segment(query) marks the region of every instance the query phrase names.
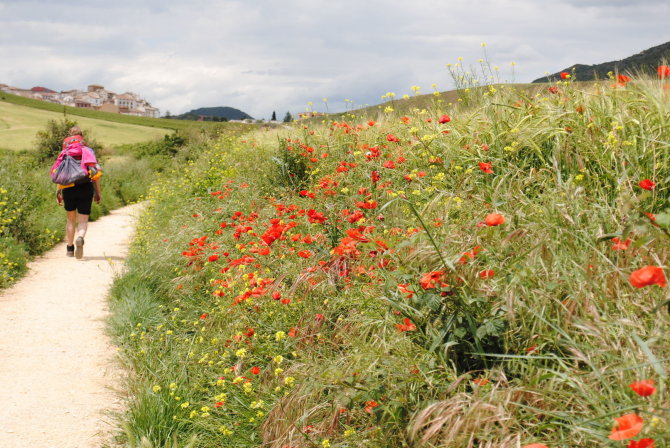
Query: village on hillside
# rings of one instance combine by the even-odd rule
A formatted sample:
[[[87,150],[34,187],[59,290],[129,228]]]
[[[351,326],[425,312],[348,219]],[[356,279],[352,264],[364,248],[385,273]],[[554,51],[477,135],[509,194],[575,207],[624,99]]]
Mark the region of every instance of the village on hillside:
[[[86,91],[81,91],[76,89],[58,92],[44,87],[34,87],[30,89],[23,89],[0,83],[0,91],[7,93],[68,106],[136,116],[157,118],[161,115],[159,109],[151,106],[149,102],[141,98],[137,94],[130,92],[119,94],[107,90],[101,85],[92,84],[88,86]]]

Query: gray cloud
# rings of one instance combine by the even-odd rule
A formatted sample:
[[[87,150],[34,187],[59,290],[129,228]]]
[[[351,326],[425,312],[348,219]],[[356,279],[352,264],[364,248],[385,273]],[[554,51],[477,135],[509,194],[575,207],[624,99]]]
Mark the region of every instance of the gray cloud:
[[[268,117],[274,109],[279,114],[303,111],[308,101],[323,109],[322,98],[327,98],[330,110],[344,109],[348,98],[359,104],[376,104],[385,92],[410,93],[410,85],[420,85],[426,93],[435,82],[442,91],[453,87],[445,65],[462,56],[466,64],[475,64],[483,54],[480,42],[487,42],[486,51],[491,62],[501,67],[501,78],[512,81],[511,62],[516,61],[514,81],[525,82],[576,63],[595,63],[622,58],[668,40],[666,19],[670,14],[668,1],[644,0],[636,2],[583,0],[559,0],[549,3],[528,0],[380,1],[265,0],[253,2],[227,0],[97,1],[86,0],[0,1],[0,61],[0,82],[26,87],[43,84],[55,89],[81,88],[90,83],[102,83],[114,91],[136,91],[163,110],[179,113],[200,106],[226,105],[240,108],[257,117]]]

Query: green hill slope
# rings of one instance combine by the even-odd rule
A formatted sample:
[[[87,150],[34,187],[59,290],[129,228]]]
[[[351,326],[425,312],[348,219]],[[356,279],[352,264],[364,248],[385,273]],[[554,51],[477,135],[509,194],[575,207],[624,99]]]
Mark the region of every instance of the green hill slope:
[[[195,109],[180,115],[172,117],[178,119],[197,119],[201,117],[205,119],[219,118],[229,120],[235,120],[254,119],[250,115],[238,109],[230,107],[203,107],[201,108]]]
[[[33,149],[36,133],[43,129],[50,120],[60,120],[64,114],[0,101],[0,148],[16,150]],[[106,146],[114,146],[123,144],[136,143],[162,137],[167,133],[173,133],[171,129],[144,126],[133,124],[121,123],[104,120],[78,116],[74,117],[80,126],[90,131],[97,141]]]
[[[65,115],[75,120],[82,126],[90,130],[95,138],[104,145],[118,145],[148,141],[164,135],[173,131],[214,130],[221,123],[205,122],[197,122],[189,120],[177,120],[131,116],[71,107],[32,99],[0,92],[0,148],[7,149],[29,149],[33,147],[36,132],[43,129],[48,121],[61,118]]]
[[[177,130],[184,130],[195,126],[204,127],[212,126],[212,123],[172,120],[168,119],[141,117],[111,113],[67,106],[23,97],[0,92],[0,102],[6,102],[19,105],[27,106],[38,109],[76,116],[98,119],[106,121],[128,124]]]
[[[658,66],[666,63],[670,58],[670,41],[666,43],[650,48],[627,58],[620,60],[591,65],[580,64],[576,64],[551,75],[534,80],[533,83],[548,82],[552,79],[558,79],[560,76],[560,72],[574,73],[576,79],[583,81],[587,80],[602,79],[606,79],[609,72],[630,73],[642,73],[655,75]]]

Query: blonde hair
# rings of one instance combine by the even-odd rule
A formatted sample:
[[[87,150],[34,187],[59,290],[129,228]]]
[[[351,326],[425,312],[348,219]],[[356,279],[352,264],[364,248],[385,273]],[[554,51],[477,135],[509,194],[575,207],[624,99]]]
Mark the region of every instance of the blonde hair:
[[[82,132],[79,126],[74,126],[70,128],[69,133],[70,136],[79,135],[81,135]]]

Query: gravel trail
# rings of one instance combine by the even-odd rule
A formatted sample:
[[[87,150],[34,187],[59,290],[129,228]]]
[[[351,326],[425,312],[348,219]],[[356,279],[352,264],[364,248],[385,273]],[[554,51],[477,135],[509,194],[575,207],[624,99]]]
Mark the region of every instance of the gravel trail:
[[[11,288],[0,293],[0,448],[98,448],[108,441],[114,423],[106,412],[120,409],[121,403],[113,388],[119,384],[121,373],[114,361],[116,351],[105,332],[105,319],[108,315],[107,298],[114,276],[121,271],[141,206],[136,204],[119,209],[89,225],[82,260],[66,257],[64,242],[29,264],[30,273]]]

